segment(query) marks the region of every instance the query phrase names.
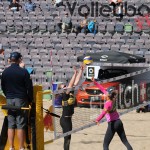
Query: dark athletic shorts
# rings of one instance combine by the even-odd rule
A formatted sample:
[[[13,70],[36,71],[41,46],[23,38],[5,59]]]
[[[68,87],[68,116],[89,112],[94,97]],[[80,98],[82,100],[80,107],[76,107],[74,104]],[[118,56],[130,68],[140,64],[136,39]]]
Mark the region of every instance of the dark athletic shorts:
[[[26,127],[28,114],[28,110],[15,110],[9,109],[8,112],[8,128],[11,129],[16,129],[14,128],[20,129],[24,129]],[[18,99],[20,98],[16,98],[14,99],[7,99],[7,105],[19,106],[24,107],[28,107],[28,100]]]

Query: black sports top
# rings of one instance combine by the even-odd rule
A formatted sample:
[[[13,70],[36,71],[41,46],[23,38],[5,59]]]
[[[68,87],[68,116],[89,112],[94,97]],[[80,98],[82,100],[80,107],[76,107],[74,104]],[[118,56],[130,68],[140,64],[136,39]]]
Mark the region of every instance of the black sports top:
[[[74,105],[75,101],[73,92],[71,92],[68,94],[67,95],[65,91],[63,94],[62,92],[62,107],[63,109],[62,116],[72,116],[74,113]]]

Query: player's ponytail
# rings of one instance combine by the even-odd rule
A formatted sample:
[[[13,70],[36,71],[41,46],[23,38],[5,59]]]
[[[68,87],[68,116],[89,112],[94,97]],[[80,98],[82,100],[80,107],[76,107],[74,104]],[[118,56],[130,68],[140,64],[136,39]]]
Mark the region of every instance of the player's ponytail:
[[[113,100],[113,97],[114,99],[117,94],[117,92],[118,91],[115,90],[111,91],[111,92],[109,96],[110,100]]]

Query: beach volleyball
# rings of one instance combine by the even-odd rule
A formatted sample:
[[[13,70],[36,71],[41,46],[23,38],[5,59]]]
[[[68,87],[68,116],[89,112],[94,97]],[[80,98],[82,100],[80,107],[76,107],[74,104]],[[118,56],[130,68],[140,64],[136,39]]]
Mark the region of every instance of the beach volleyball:
[[[87,65],[88,65],[94,62],[93,61],[93,60],[91,56],[86,56],[85,58],[84,56],[83,63]]]

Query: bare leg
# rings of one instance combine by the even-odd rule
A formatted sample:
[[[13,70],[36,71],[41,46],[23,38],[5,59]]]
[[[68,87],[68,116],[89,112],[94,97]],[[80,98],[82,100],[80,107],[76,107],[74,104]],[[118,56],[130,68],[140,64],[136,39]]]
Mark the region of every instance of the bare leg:
[[[19,141],[19,145],[20,149],[23,148],[24,148],[25,135],[25,131],[22,129],[17,129],[17,134]]]
[[[8,129],[8,140],[11,148],[15,147],[14,146],[14,142],[15,130],[13,129]]]

